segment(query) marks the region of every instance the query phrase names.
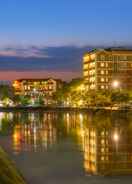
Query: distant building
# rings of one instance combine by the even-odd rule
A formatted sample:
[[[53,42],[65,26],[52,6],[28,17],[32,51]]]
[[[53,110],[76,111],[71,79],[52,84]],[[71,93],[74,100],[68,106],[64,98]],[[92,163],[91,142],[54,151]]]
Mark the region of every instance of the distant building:
[[[106,49],[101,49],[93,50],[84,54],[83,61],[83,72],[85,84],[85,87],[89,90],[109,90],[114,88],[123,89],[132,89],[132,50],[127,49],[123,48],[110,48]]]
[[[22,79],[16,80],[13,82],[13,86],[15,90],[15,94],[22,95],[24,95],[33,96],[37,94],[37,95],[46,96],[46,95],[51,96],[59,89],[62,88],[63,83],[62,81],[58,79],[53,79],[49,78],[47,79]]]

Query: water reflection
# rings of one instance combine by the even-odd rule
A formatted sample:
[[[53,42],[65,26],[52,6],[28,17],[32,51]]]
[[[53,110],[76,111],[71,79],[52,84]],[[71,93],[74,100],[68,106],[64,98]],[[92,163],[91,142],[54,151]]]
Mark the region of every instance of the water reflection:
[[[40,115],[37,113],[30,113],[26,114],[21,114],[20,119],[24,120],[24,122],[15,124],[13,131],[12,140],[13,138],[13,148],[15,153],[19,153],[23,150],[28,151],[39,151],[46,150],[56,142],[57,136],[56,138],[57,131],[56,133],[56,128],[52,122],[55,121],[56,117],[56,116],[53,115],[55,114],[47,113],[42,116],[38,116]]]
[[[76,152],[80,153],[83,157],[83,164],[79,167],[84,167],[85,172],[90,174],[101,174],[105,175],[110,174],[132,174],[132,120],[130,114],[123,114],[115,113],[111,114],[100,112],[95,114],[79,113],[74,112],[66,113],[47,112],[41,113],[37,112],[23,113],[18,112],[14,113],[4,113],[0,112],[0,132],[1,136],[10,136],[11,138],[12,149],[15,154],[19,154],[24,151],[28,151],[34,152],[52,150],[55,145],[70,137],[73,141],[76,146]]]

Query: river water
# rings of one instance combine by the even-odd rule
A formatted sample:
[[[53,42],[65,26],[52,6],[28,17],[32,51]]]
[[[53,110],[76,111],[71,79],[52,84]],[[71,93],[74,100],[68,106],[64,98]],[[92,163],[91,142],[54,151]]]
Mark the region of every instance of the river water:
[[[106,184],[132,184],[132,112],[123,113],[115,112],[112,113],[101,111],[95,113],[73,112],[43,112],[0,112],[0,144],[9,155],[21,172],[26,180],[28,184]]]

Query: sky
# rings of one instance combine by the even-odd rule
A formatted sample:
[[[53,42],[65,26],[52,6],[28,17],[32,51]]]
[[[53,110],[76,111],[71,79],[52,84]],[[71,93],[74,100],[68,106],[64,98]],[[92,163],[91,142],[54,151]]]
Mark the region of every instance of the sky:
[[[61,78],[64,80],[69,80],[73,78],[82,76],[82,54],[91,48],[106,46],[131,46],[132,32],[132,1],[130,0],[0,0],[0,80],[13,80],[17,78],[26,78],[24,77],[37,78],[50,77]]]

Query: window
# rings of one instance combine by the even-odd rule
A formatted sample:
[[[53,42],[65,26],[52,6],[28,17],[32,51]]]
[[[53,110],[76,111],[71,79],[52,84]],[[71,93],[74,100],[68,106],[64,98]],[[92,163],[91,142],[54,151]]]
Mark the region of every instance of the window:
[[[105,72],[103,71],[105,70],[101,70],[101,75],[104,75]]]
[[[106,60],[105,59],[105,56],[103,55],[100,56],[102,61]]]
[[[106,74],[107,76],[109,72],[107,71],[109,70],[106,70]]]
[[[94,70],[90,70],[89,74],[92,75],[96,74],[95,73],[95,70],[93,69]]]
[[[28,88],[28,86],[25,85],[24,88],[26,91]]]
[[[109,81],[107,77],[106,80],[107,83]]]
[[[84,70],[88,69],[88,64],[85,64],[84,66]]]
[[[101,82],[104,82],[106,80],[103,78],[101,78]]]
[[[106,87],[107,90],[109,88],[107,84]]]
[[[89,64],[89,68],[95,67],[95,63],[93,62]]]
[[[120,56],[120,60],[122,61],[126,61],[127,60],[127,56]]]
[[[108,63],[106,63],[106,67],[108,67]]]
[[[103,138],[101,141],[101,145],[102,143],[104,146],[105,142]]]
[[[105,159],[103,155],[101,158],[101,161],[104,161]]]
[[[52,87],[53,86],[49,85],[49,89],[52,89]]]
[[[103,85],[102,84],[101,89],[104,89],[106,87]]]
[[[99,65],[102,67],[106,66],[105,65],[103,62]]]

